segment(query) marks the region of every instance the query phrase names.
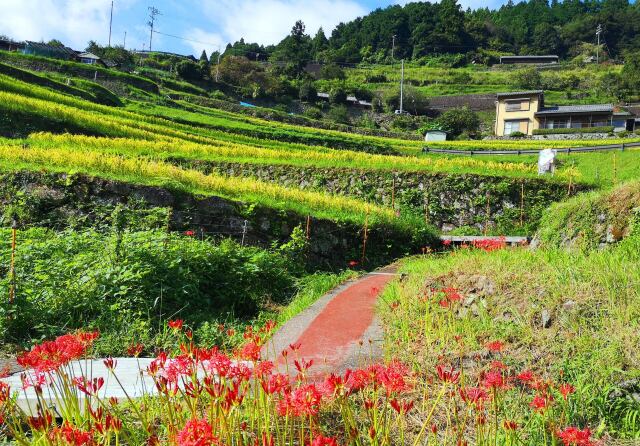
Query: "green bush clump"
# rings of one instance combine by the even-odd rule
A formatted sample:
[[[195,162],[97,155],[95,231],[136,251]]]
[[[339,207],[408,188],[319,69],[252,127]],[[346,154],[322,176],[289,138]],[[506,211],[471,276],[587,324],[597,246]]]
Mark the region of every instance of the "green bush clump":
[[[0,338],[4,344],[21,344],[30,340],[52,337],[67,331],[81,328],[99,330],[109,336],[119,333],[130,338],[136,335],[152,337],[168,318],[181,318],[195,329],[204,322],[229,317],[254,317],[267,302],[285,302],[294,294],[296,277],[303,272],[298,256],[302,245],[301,237],[294,237],[287,245],[267,250],[254,247],[244,247],[230,240],[214,243],[210,240],[200,240],[197,233],[171,234],[157,230],[131,232],[117,228],[106,233],[93,230],[56,232],[37,228],[19,232],[16,262],[16,284],[15,303],[10,305],[5,297],[0,305]],[[11,282],[8,273],[10,246],[4,243],[0,249],[0,289],[8,290]],[[5,240],[10,239],[10,230],[2,229],[0,235]]]
[[[597,127],[575,128],[567,128],[545,129],[534,129],[533,132],[534,135],[562,134],[594,133],[610,133],[614,131],[614,127],[610,126],[606,126],[602,127]]]

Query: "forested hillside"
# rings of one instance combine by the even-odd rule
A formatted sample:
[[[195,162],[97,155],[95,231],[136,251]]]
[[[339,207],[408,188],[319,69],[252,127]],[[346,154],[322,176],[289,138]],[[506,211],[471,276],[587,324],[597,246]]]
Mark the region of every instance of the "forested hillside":
[[[275,47],[265,47],[240,41],[227,46],[226,54],[251,56],[253,60],[271,57],[281,61],[289,60],[297,43],[303,43],[309,59],[327,62],[357,63],[362,62],[385,62],[392,58],[418,59],[439,54],[471,55],[481,62],[496,61],[499,54],[557,54],[563,58],[595,54],[597,25],[602,25],[603,49],[609,57],[620,58],[625,52],[640,49],[640,8],[637,3],[630,3],[625,0],[574,0],[560,1],[530,0],[517,3],[511,1],[496,10],[485,8],[465,11],[456,0],[444,0],[438,3],[418,2],[380,8],[365,16],[337,26],[328,37],[321,28],[314,36],[288,37]]]

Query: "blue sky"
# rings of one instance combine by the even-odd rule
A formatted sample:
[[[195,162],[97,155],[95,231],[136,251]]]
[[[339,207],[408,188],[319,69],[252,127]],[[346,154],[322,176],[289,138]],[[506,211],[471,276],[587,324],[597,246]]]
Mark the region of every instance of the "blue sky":
[[[148,49],[149,42],[148,17],[148,7],[154,5],[162,12],[157,18],[157,31],[181,37],[179,39],[160,34],[153,34],[153,49],[187,54],[192,53],[198,56],[203,49],[209,52],[243,37],[247,41],[267,44],[276,43],[282,39],[297,19],[302,19],[307,26],[307,32],[313,34],[321,25],[327,34],[341,21],[347,21],[363,15],[374,9],[396,3],[404,4],[407,0],[114,0],[112,44],[122,44],[126,34],[126,48]],[[75,49],[83,49],[90,39],[106,45],[108,39],[110,0],[0,0],[0,33],[22,40],[46,40],[57,38]],[[501,0],[459,0],[463,7],[494,6],[501,4]]]

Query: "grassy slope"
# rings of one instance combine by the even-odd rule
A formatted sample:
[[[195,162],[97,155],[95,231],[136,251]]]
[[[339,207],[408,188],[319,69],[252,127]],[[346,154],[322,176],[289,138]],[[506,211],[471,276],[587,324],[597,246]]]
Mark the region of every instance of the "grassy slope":
[[[507,344],[504,353],[497,355],[514,374],[527,368],[546,378],[573,383],[577,387],[575,403],[565,424],[587,425],[616,437],[640,436],[640,425],[635,417],[640,411],[638,403],[608,400],[608,395],[618,382],[639,377],[640,361],[637,332],[640,322],[640,238],[636,236],[606,250],[577,254],[553,249],[537,250],[511,249],[486,253],[480,250],[460,250],[456,253],[407,259],[400,270],[409,276],[386,290],[381,308],[383,322],[386,329],[385,345],[389,355],[408,362],[417,370],[432,370],[438,360],[459,365],[457,358],[464,357],[466,379],[486,368],[492,357],[481,354],[487,341],[500,340]],[[473,302],[458,313],[458,317],[447,317],[451,310],[419,300],[430,287],[457,287],[463,297]],[[525,428],[532,415],[527,401],[509,401],[505,414]],[[542,311],[547,311],[551,321],[547,329],[542,327]],[[540,444],[526,439],[524,444]]]

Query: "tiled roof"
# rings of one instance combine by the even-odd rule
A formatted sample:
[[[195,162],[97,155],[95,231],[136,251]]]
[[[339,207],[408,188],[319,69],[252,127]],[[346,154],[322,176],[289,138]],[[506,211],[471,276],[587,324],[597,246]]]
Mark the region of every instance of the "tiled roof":
[[[496,95],[498,98],[503,97],[517,96],[521,96],[537,94],[543,94],[543,90],[532,90],[530,91],[510,92],[497,93]]]
[[[544,107],[534,114],[538,115],[558,114],[577,113],[613,113],[613,104],[593,104],[591,105],[578,105],[564,106]]]
[[[533,58],[542,59],[554,58],[558,58],[560,56],[554,55],[520,55],[518,56],[500,56],[501,59],[511,59],[515,60],[522,59],[529,59]]]

